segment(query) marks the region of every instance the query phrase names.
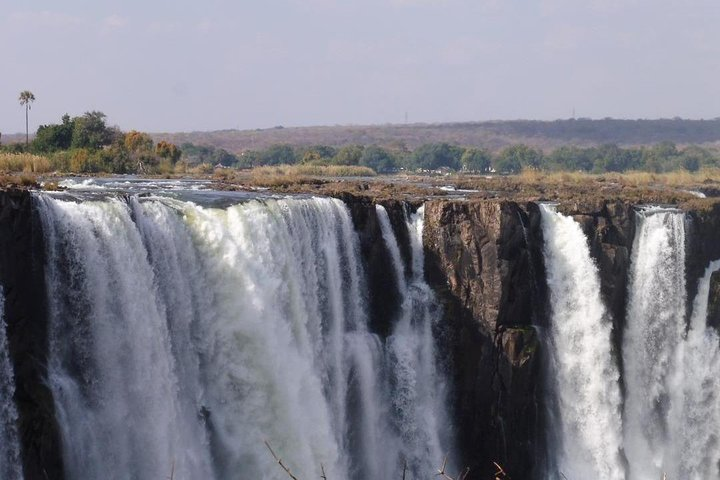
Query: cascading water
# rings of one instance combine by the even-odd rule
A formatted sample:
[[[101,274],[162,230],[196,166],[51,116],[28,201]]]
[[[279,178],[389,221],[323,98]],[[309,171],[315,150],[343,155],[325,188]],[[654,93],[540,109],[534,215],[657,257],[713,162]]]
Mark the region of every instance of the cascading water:
[[[410,222],[413,257],[411,279],[402,285],[404,305],[388,339],[369,333],[364,305],[367,296],[357,240],[347,208],[338,200],[316,198],[250,201],[223,209],[201,207],[192,203],[160,197],[71,201],[46,195],[36,196],[45,234],[50,325],[49,383],[53,393],[63,442],[66,475],[69,479],[92,478],[126,479],[165,478],[173,471],[175,478],[285,478],[264,446],[266,439],[300,479],[319,478],[323,467],[330,478],[374,478],[397,475],[405,461],[410,471],[427,474],[442,460],[444,432],[451,427],[444,411],[445,380],[436,371],[432,333],[432,296],[422,277],[421,213]],[[383,237],[392,251],[395,237]]]
[[[689,480],[698,480],[720,478],[720,409],[720,337],[717,331],[707,325],[707,314],[711,275],[720,269],[720,259],[710,263],[699,283],[689,327],[685,337],[679,346],[670,389],[669,434],[669,456],[671,463],[666,466],[670,478],[681,478]]]
[[[619,375],[611,353],[611,324],[600,296],[600,284],[597,268],[590,256],[587,240],[579,224],[569,217],[556,212],[552,206],[541,205],[544,251],[552,313],[550,330],[552,375],[560,425],[557,426],[560,445],[555,448],[554,464],[558,471],[552,473],[553,478],[562,474],[571,479],[593,478],[609,480],[626,478],[621,458],[621,399],[618,384]]]
[[[657,480],[677,461],[668,451],[667,417],[670,406],[670,374],[675,356],[685,331],[685,246],[684,213],[674,210],[652,208],[636,212],[636,230],[631,263],[627,320],[623,343],[624,375],[626,390],[624,414],[624,446],[629,465],[629,477],[633,480]]]
[[[0,288],[0,477],[4,480],[21,480],[23,476],[20,458],[20,449],[17,426],[18,415],[14,400],[14,374],[9,355],[4,314],[4,294]]]
[[[398,284],[401,300],[401,309],[387,342],[387,353],[390,376],[390,395],[394,414],[392,420],[399,432],[402,443],[402,456],[407,463],[412,477],[420,477],[434,470],[446,454],[449,422],[445,408],[446,384],[438,375],[432,329],[436,317],[431,308],[435,304],[432,292],[424,279],[424,259],[422,247],[423,207],[410,219],[405,220],[410,236],[411,254],[409,282],[406,278],[405,270],[396,238],[386,208],[377,204],[376,209],[384,242],[390,252],[392,268]]]

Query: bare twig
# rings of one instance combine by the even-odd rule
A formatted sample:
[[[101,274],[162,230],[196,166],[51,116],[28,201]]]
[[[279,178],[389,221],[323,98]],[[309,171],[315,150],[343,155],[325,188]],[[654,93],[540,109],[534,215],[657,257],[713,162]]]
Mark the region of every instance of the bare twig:
[[[462,472],[458,478],[458,480],[465,480],[469,474],[470,470],[470,467],[466,467],[466,469]]]
[[[275,453],[266,439],[264,442],[266,446],[270,452],[273,457],[284,471],[285,471],[290,478],[294,480],[299,480],[297,477],[292,474],[290,470]]]
[[[326,474],[325,473],[324,466],[321,462],[321,477],[323,480],[327,480]]]
[[[173,458],[171,465],[171,471],[169,477],[168,475],[168,480],[174,480],[175,461]]]
[[[407,479],[406,478],[407,466],[407,460],[404,460],[403,466],[402,479],[403,480]]]
[[[495,479],[496,480],[510,480],[510,476],[507,473],[502,467],[501,465],[496,462],[493,461],[493,463],[497,469],[494,475]]]
[[[437,472],[436,476],[441,476],[447,480],[456,480],[456,479],[447,474],[446,469],[448,456],[446,455],[444,459],[443,463],[441,467]],[[470,469],[468,466],[457,478],[457,480],[462,480],[466,480],[465,479],[469,473]]]
[[[446,455],[444,459],[441,467],[438,471],[437,476],[441,476],[449,480],[454,480],[448,474],[447,476],[445,469],[446,469],[447,461],[448,456]]]

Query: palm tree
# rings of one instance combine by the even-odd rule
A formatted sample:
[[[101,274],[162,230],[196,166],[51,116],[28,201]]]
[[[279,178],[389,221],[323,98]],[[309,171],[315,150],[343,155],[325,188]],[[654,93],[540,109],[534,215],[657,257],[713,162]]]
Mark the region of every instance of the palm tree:
[[[35,97],[33,93],[27,90],[20,92],[19,101],[21,106],[25,106],[26,112],[26,147],[29,143],[29,135],[28,112],[31,108],[31,103],[35,101]]]

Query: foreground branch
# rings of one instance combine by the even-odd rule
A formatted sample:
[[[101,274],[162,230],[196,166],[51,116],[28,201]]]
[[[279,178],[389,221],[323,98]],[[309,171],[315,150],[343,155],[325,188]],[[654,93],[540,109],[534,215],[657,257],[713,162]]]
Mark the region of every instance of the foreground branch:
[[[441,467],[437,472],[436,476],[441,476],[447,480],[465,480],[470,470],[469,466],[455,479],[446,473],[447,460],[448,456],[446,455],[444,459],[443,463]]]
[[[266,446],[270,452],[273,457],[284,471],[285,471],[290,478],[294,480],[299,480],[297,477],[292,474],[290,470],[275,453],[266,439],[264,442]],[[324,468],[323,470],[323,477],[324,475]]]

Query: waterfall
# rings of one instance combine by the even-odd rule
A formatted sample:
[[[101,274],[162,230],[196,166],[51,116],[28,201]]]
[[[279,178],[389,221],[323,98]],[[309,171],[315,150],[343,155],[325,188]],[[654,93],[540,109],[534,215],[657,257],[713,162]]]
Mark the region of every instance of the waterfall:
[[[422,235],[424,208],[420,207],[412,217],[405,218],[410,240],[411,253],[409,278],[406,278],[405,269],[395,235],[386,210],[383,206],[377,205],[376,210],[384,242],[390,253],[393,273],[397,280],[401,301],[401,308],[387,342],[387,354],[391,384],[390,388],[393,414],[392,422],[400,433],[402,456],[412,477],[420,477],[435,470],[449,452],[447,442],[449,423],[445,398],[447,386],[438,373],[432,329],[438,313],[431,308],[436,303],[432,292],[424,279],[424,256],[422,246]]]
[[[636,212],[636,234],[632,253],[626,328],[623,343],[623,352],[626,393],[624,416],[624,444],[629,463],[631,480],[659,479],[677,459],[671,457],[668,447],[667,435],[671,368],[685,330],[685,246],[684,213],[674,210],[652,208]]]
[[[551,205],[541,205],[542,227],[545,241],[544,252],[550,296],[552,318],[550,327],[551,359],[559,422],[558,429],[560,445],[555,448],[556,456],[554,462],[558,471],[554,475],[573,479],[592,478],[609,480],[626,478],[621,460],[621,429],[619,376],[611,351],[611,322],[600,297],[600,282],[597,269],[590,255],[587,240],[579,224],[570,217],[557,213]]]
[[[14,374],[9,354],[6,333],[6,325],[4,317],[4,294],[0,288],[0,477],[4,480],[21,480],[23,476],[20,458],[20,449],[17,425],[18,415],[14,400]]]
[[[210,208],[167,197],[106,197],[78,202],[60,195],[37,194],[37,203],[45,235],[50,347],[48,373],[60,427],[67,478],[145,479],[167,477],[217,479],[241,478],[286,479],[263,443],[267,441],[299,479],[320,478],[322,468],[330,478],[360,479],[399,475],[406,460],[410,472],[429,474],[441,463],[450,424],[444,409],[446,382],[436,368],[432,327],[437,318],[432,293],[424,281],[422,267],[422,211],[408,220],[413,258],[407,281],[400,262],[393,265],[402,284],[403,303],[389,338],[383,339],[368,330],[366,285],[359,244],[347,207],[339,199],[315,198],[251,200],[224,208]],[[382,234],[389,249],[399,250],[395,239]]]
[[[671,464],[667,466],[669,478],[681,478],[691,480],[700,480],[720,477],[720,433],[717,429],[720,425],[720,337],[717,331],[706,324],[711,275],[720,269],[720,259],[710,263],[699,283],[688,332],[679,347],[670,389],[669,436]]]

